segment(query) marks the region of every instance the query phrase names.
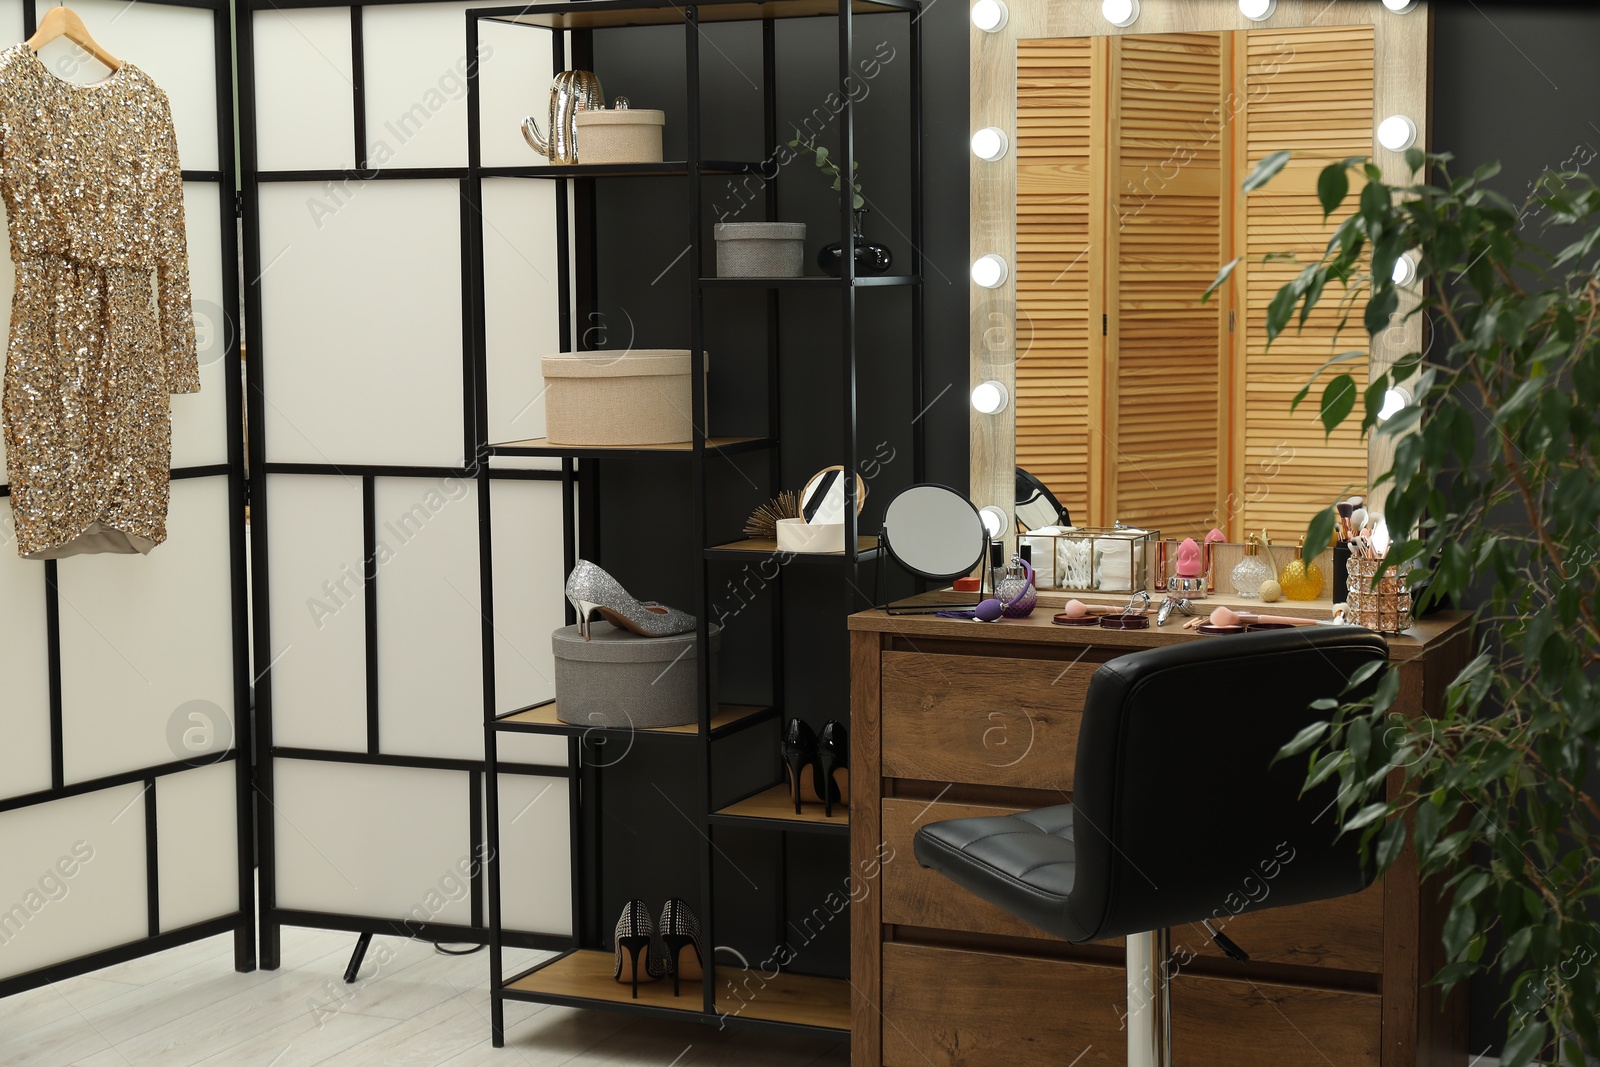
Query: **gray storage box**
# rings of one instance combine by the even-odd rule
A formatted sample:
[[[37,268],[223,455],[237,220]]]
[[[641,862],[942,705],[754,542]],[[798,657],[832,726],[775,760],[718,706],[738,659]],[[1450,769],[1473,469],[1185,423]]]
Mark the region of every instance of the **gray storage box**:
[[[596,619],[591,625],[592,640],[585,641],[576,624],[553,631],[557,717],[563,722],[577,726],[644,729],[683,725],[697,721],[695,632],[665,637],[643,637]],[[717,678],[716,654],[720,643],[720,626],[711,626],[711,679]]]
[[[719,223],[714,226],[718,278],[755,277],[800,277],[803,273],[804,247],[806,228],[804,223],[761,222],[757,223]]]

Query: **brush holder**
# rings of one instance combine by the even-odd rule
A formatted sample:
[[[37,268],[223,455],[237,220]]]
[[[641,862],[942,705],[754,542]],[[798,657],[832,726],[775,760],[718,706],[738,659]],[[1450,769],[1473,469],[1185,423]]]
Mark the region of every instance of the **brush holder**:
[[[1407,578],[1408,568],[1388,568],[1381,578],[1376,575],[1384,560],[1352,557],[1348,565],[1349,582],[1346,620],[1379,632],[1399,633],[1413,626],[1413,600]]]

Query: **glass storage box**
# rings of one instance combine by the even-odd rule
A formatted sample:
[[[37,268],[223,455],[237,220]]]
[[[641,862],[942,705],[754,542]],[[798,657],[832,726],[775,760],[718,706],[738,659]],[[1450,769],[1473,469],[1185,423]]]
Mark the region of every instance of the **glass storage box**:
[[[1036,588],[1043,590],[1130,594],[1148,589],[1151,567],[1161,535],[1159,531],[1130,528],[1119,524],[1113,527],[1042,527],[1020,535],[1021,543],[1031,546]]]

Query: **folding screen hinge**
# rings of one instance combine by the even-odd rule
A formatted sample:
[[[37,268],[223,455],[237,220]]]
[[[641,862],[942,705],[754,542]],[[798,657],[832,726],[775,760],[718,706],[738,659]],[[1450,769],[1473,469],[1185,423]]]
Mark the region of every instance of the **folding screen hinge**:
[[[1230,309],[1228,313],[1228,332],[1231,334],[1235,332],[1235,310]]]
[[[242,219],[244,216],[244,208],[242,191],[236,189],[234,199],[235,217]]]
[[[1102,318],[1102,337],[1108,336],[1108,315],[1103,313]]]

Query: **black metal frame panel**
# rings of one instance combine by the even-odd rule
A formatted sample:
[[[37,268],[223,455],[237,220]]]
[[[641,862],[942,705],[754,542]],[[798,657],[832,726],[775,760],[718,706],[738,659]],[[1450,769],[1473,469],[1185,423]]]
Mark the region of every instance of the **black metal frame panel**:
[[[477,199],[469,195],[469,167],[373,168],[366,158],[363,7],[329,0],[244,0],[238,10],[237,42],[244,249],[246,317],[254,325],[248,367],[249,460],[261,489],[253,493],[251,533],[256,657],[265,666],[256,682],[256,788],[264,799],[255,812],[260,861],[260,963],[271,970],[280,964],[280,928],[290,925],[461,942],[485,942],[489,937],[475,883],[472,926],[417,922],[398,918],[278,908],[276,894],[274,761],[284,759],[454,771],[466,774],[471,791],[468,854],[474,855],[482,835],[482,794],[497,798],[497,789],[483,790],[486,760],[434,759],[383,753],[378,732],[378,685],[374,489],[376,478],[470,478],[479,486],[479,554],[486,558],[492,550],[492,532],[487,520],[490,481],[562,481],[561,471],[498,469],[491,471],[476,443],[488,412],[481,382],[478,328],[469,310],[483,301],[478,277],[467,267],[478,257]],[[263,183],[391,180],[398,179],[455,180],[461,189],[463,465],[451,466],[267,462],[265,367],[272,354],[271,338],[262,336],[260,193]],[[275,475],[360,477],[363,486],[365,559],[367,720],[366,751],[354,752],[278,747],[274,743],[270,587],[272,561],[267,480]],[[258,164],[253,18],[266,10],[349,7],[351,18],[355,169],[262,171]],[[519,947],[559,949],[571,944],[566,936],[522,932],[511,935]],[[500,772],[567,778],[567,766],[516,764],[500,766]],[[486,624],[482,638],[492,650],[493,632]],[[379,0],[384,4],[418,3],[428,0]]]
[[[468,70],[469,190],[479,204],[483,177],[518,177],[557,181],[561,350],[573,347],[571,285],[578,284],[578,311],[592,306],[595,264],[584,259],[594,238],[572,242],[567,221],[567,195],[571,189],[580,226],[593,227],[594,178],[685,177],[690,274],[691,411],[706,412],[704,294],[710,288],[742,288],[766,290],[768,411],[767,435],[727,446],[708,443],[706,426],[696,424],[691,448],[677,451],[605,449],[495,443],[479,438],[481,455],[559,455],[566,492],[567,569],[575,563],[576,530],[593,538],[597,461],[623,454],[690,462],[701,570],[696,596],[697,640],[705,647],[711,614],[711,564],[716,560],[752,558],[749,552],[711,545],[707,523],[707,457],[739,451],[767,450],[773,487],[780,484],[779,324],[780,292],[786,289],[836,289],[840,296],[843,351],[844,454],[847,470],[858,468],[856,325],[856,292],[861,287],[910,286],[912,374],[914,482],[924,481],[923,366],[921,33],[919,0],[838,1],[835,11],[806,13],[837,18],[842,110],[839,115],[841,170],[849,174],[854,156],[851,94],[848,86],[856,9],[909,15],[911,123],[911,263],[908,275],[855,277],[853,257],[843,257],[841,278],[731,279],[701,278],[703,175],[753,170],[753,164],[700,159],[700,10],[727,5],[750,9],[739,18],[763,22],[763,147],[768,154],[778,148],[775,22],[780,8],[719,0],[683,5],[667,0],[592,0],[581,5],[549,4],[468,9],[466,18],[467,55],[476,56],[480,21],[491,20],[545,30],[551,35],[553,73],[573,68],[590,67],[592,33],[602,25],[683,24],[687,89],[687,161],[616,166],[483,167],[481,156],[479,80],[475,61]],[[509,978],[504,974],[499,851],[500,821],[497,798],[491,796],[487,814],[492,1040],[496,1047],[504,1045],[506,999],[602,1009],[686,1021],[721,1022],[776,1033],[835,1033],[831,1028],[717,1014],[715,970],[708,959],[701,1011],[686,1011],[635,1003],[510,989],[508,984],[566,958],[560,956]],[[499,732],[542,732],[569,736],[575,949],[600,925],[585,909],[599,889],[600,776],[583,762],[582,734],[566,727],[508,722],[496,714],[492,646],[485,641],[485,744],[490,766],[496,766]],[[847,827],[718,813],[712,787],[711,741],[778,717],[777,708],[713,731],[711,657],[696,659],[700,715],[698,734],[658,734],[656,741],[699,740],[701,929],[705,945],[715,945],[713,830],[716,826],[847,837]],[[846,479],[845,554],[845,606],[852,612],[862,603],[859,564],[879,554],[858,549],[855,479]],[[783,694],[782,572],[773,589],[773,702]],[[492,558],[480,556],[486,635],[493,627]],[[848,247],[854,229],[850,197],[840,197],[840,239]],[[473,263],[479,293],[472,310],[476,322],[483,323],[481,254]],[[765,189],[768,218],[777,218],[777,181],[768,180]],[[489,494],[479,491],[481,524],[490,522]],[[580,259],[575,271],[564,253],[571,246]]]
[[[174,469],[172,479],[226,477],[228,485],[230,582],[228,592],[232,602],[233,696],[235,728],[232,747],[192,761],[177,761],[66,785],[64,771],[60,622],[56,561],[45,561],[41,572],[45,584],[52,784],[48,789],[0,800],[0,811],[13,811],[136,782],[145,783],[144,797],[150,937],[0,980],[1,997],[230,931],[234,933],[235,970],[248,973],[256,967],[254,869],[251,767],[250,693],[245,530],[247,495],[240,373],[225,375],[228,438],[226,463]],[[238,911],[173,931],[160,932],[156,848],[155,799],[161,778],[221,762],[236,763]],[[222,357],[228,367],[238,368],[241,353],[239,324],[232,321],[239,305],[237,199],[235,192],[231,5],[225,0],[150,0],[159,5],[205,9],[213,14],[218,171],[183,171],[184,182],[217,184],[222,267],[222,294],[231,329],[224,329]],[[37,28],[41,0],[23,0],[24,36],[30,38]],[[9,487],[0,485],[0,495],[8,495]]]

